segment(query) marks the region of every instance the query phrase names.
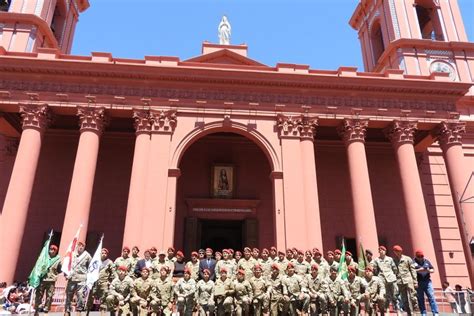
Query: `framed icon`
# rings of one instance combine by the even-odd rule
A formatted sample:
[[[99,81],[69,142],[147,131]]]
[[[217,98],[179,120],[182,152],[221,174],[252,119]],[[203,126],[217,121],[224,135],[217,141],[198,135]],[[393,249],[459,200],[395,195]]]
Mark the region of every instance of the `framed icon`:
[[[232,198],[234,189],[234,166],[227,164],[216,164],[212,166],[212,197],[217,198]]]

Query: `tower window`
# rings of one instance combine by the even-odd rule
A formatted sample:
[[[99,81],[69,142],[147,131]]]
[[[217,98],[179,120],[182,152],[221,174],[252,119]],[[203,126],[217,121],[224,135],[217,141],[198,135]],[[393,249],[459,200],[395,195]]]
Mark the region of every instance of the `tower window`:
[[[11,0],[0,0],[0,12],[8,12],[11,2]]]
[[[385,47],[382,30],[381,26],[379,22],[375,22],[371,30],[371,36],[372,50],[374,59],[374,63],[377,64],[378,59],[380,58],[384,51]]]
[[[438,15],[437,10],[432,1],[423,1],[421,0],[416,2],[416,11],[422,39],[428,39],[440,41],[444,41],[443,30],[442,32],[441,22]]]
[[[51,29],[54,35],[57,40],[59,45],[61,45],[61,42],[63,34],[63,30],[65,25],[66,19],[66,11],[64,7],[59,4],[58,4],[55,9],[51,24]]]

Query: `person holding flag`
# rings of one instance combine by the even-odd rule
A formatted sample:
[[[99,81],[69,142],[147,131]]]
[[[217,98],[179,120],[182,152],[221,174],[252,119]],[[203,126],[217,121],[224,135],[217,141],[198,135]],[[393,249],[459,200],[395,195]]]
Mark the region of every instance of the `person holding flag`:
[[[342,241],[342,251],[338,252],[336,249],[335,254],[340,252],[340,256],[338,259],[336,255],[336,260],[339,259],[338,272],[338,277],[339,277],[343,280],[347,280],[348,276],[348,266],[346,260],[346,249],[344,239]],[[351,260],[352,258],[351,253],[348,254],[351,256]]]
[[[41,311],[47,313],[48,313],[50,309],[55,289],[55,283],[59,273],[60,273],[61,269],[60,257],[58,255],[58,246],[50,244],[52,235],[51,231],[48,239],[45,243],[34,267],[28,279],[29,285],[35,288],[35,316]],[[42,300],[45,293],[46,295],[45,303],[42,305]]]
[[[71,304],[74,296],[76,295],[77,301],[76,307],[76,311],[80,311],[84,310],[84,306],[86,293],[86,282],[88,270],[89,265],[92,259],[90,255],[85,249],[85,244],[81,242],[77,242],[76,252],[73,257],[70,273],[66,275],[67,283],[66,288],[66,292],[65,313],[70,315],[71,309]]]
[[[115,276],[115,269],[113,261],[108,258],[109,252],[107,248],[102,248],[102,238],[89,266],[86,283],[89,291],[87,302],[87,312],[91,311],[94,299],[98,299],[100,302],[100,311],[107,311],[106,299],[110,283],[112,282]]]

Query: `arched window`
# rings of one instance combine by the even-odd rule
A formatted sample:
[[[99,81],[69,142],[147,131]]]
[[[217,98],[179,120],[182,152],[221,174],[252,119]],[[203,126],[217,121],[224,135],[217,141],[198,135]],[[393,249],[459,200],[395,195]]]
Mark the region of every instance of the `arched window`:
[[[63,1],[58,1],[54,13],[51,24],[51,29],[54,35],[57,40],[59,45],[61,45],[64,29],[66,21],[66,9]]]
[[[11,0],[0,0],[0,11],[7,12],[8,12],[11,2]]]
[[[372,51],[374,59],[374,63],[377,64],[377,62],[380,57],[383,53],[385,49],[385,47],[382,30],[381,25],[379,21],[377,21],[373,23],[370,34],[372,46]]]
[[[437,9],[432,0],[416,0],[415,5],[421,36],[424,39],[428,39],[442,41],[444,40],[443,32]]]

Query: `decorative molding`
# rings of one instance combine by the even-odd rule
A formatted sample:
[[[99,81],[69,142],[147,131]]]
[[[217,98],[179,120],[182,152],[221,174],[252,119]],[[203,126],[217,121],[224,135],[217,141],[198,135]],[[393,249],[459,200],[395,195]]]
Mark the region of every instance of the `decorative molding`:
[[[287,116],[283,114],[277,114],[277,126],[279,133],[279,137],[291,137],[309,139],[313,140],[314,138],[316,128],[318,125],[318,117],[309,117],[300,115],[296,116]]]
[[[414,140],[414,135],[417,129],[417,121],[399,120],[394,120],[388,127],[384,129],[384,134],[391,142],[394,146],[405,143],[409,143],[413,144]]]
[[[316,128],[318,125],[318,118],[316,117],[311,117],[303,116],[300,121],[300,134],[301,138],[314,140],[314,137],[316,133]]]
[[[107,124],[105,112],[105,108],[101,107],[88,107],[78,106],[77,110],[77,114],[79,117],[79,121],[80,129],[81,133],[85,131],[91,131],[96,133],[100,136],[103,132],[104,128]]]
[[[365,142],[366,133],[369,121],[364,119],[344,119],[341,124],[337,129],[340,136],[343,140],[346,145],[354,141]]]
[[[174,131],[177,124],[177,110],[162,110],[158,112],[152,111],[150,113],[151,127],[152,132],[157,133],[161,133],[172,134]]]
[[[433,131],[433,135],[434,134],[443,150],[448,147],[455,145],[462,145],[462,136],[466,131],[466,123],[457,121],[458,122],[443,122],[438,125]]]
[[[22,122],[22,126],[23,130],[28,128],[35,129],[41,132],[43,132],[51,122],[51,117],[50,113],[46,104],[39,104],[41,105],[33,104],[20,104],[19,108],[19,112],[21,116]]]
[[[134,127],[137,135],[140,134],[148,133],[148,135],[151,131],[152,126],[152,122],[150,114],[150,111],[146,110],[136,109],[133,111]]]

